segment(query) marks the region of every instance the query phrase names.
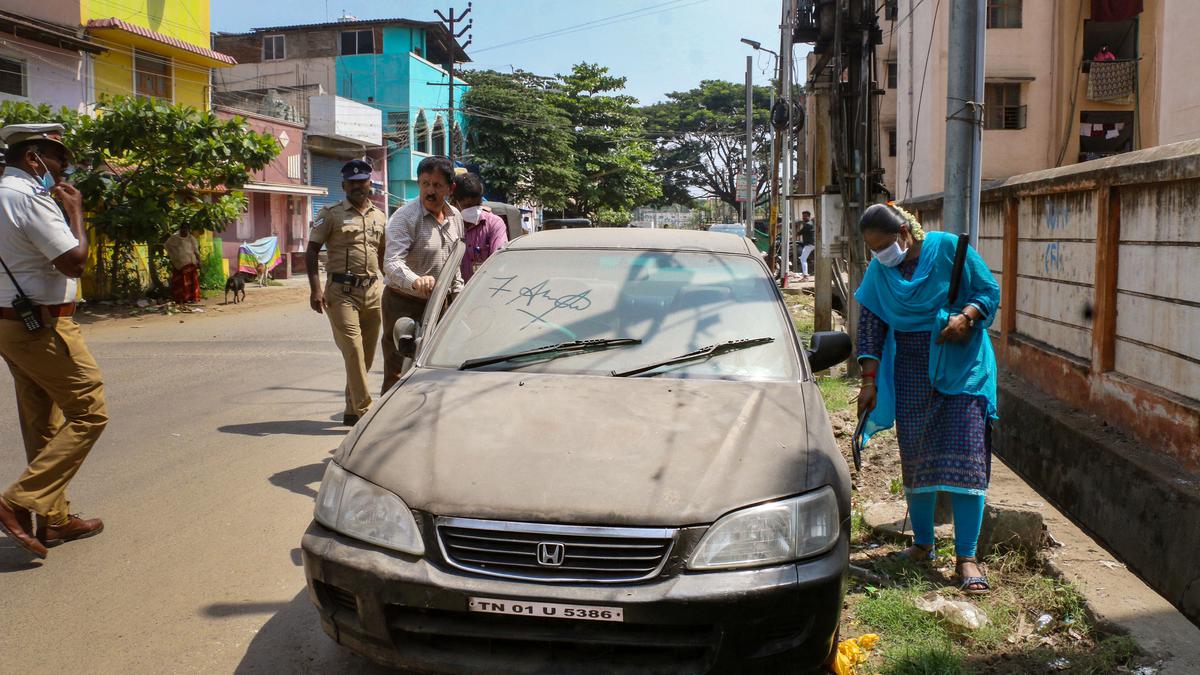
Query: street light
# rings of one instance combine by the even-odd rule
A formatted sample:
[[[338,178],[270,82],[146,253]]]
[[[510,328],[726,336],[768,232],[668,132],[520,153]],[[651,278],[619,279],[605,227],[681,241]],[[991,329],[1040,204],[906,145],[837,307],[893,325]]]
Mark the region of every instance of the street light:
[[[778,60],[778,54],[772,50],[762,47],[761,43],[757,41],[745,38],[741,38],[740,41],[746,44],[756,50],[764,51],[773,55]]]
[[[768,211],[768,237],[774,228],[774,218],[776,211],[776,198],[777,178],[775,171],[777,161],[776,152],[776,129],[772,123],[769,127],[770,143],[770,156],[769,161],[772,173],[770,201],[771,205]],[[763,47],[760,42],[746,38],[741,38],[740,41],[757,51],[761,51],[771,54],[775,59],[777,68],[779,61],[779,55],[774,51]],[[772,86],[769,108],[773,115],[775,107],[775,88]],[[774,260],[770,259],[768,263],[774,270]],[[748,128],[747,133],[747,143],[749,143],[750,132]],[[786,262],[787,258],[786,254],[782,254],[781,258]],[[772,239],[768,247],[773,248],[774,240]],[[750,153],[747,153],[747,162],[749,162]]]

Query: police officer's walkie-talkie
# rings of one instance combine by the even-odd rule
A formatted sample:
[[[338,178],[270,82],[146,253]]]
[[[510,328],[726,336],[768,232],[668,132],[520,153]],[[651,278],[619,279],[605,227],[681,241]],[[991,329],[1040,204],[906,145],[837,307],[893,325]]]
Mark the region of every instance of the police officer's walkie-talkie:
[[[0,257],[0,264],[16,289],[16,295],[12,302],[12,306],[28,332],[36,332],[44,327],[36,307],[30,298],[26,296],[4,261]]]

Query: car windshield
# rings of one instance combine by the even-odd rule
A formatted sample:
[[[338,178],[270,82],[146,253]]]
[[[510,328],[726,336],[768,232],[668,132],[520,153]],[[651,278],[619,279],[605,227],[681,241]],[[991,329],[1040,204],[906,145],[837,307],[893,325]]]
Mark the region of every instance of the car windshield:
[[[796,380],[800,374],[791,329],[773,283],[759,261],[745,256],[696,252],[586,250],[506,250],[496,254],[453,304],[439,328],[427,365],[457,369],[465,361],[512,353],[575,340],[628,339],[642,341],[617,348],[576,353],[567,358],[519,360],[491,364],[478,370],[610,374],[683,355],[708,346],[740,339],[771,337],[775,340],[752,348],[718,352],[709,358],[662,368],[657,377],[763,380]]]

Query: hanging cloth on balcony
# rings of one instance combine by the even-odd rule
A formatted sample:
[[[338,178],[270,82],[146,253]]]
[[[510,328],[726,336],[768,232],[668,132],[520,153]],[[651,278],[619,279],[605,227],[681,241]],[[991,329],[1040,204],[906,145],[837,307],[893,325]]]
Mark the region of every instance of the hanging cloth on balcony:
[[[1097,62],[1093,61],[1090,65],[1087,89],[1087,99],[1094,101],[1101,101],[1115,104],[1126,105],[1133,104],[1138,61],[1109,61]]]
[[[1143,11],[1143,0],[1092,0],[1091,7],[1091,19],[1098,21],[1122,21],[1132,19]]]

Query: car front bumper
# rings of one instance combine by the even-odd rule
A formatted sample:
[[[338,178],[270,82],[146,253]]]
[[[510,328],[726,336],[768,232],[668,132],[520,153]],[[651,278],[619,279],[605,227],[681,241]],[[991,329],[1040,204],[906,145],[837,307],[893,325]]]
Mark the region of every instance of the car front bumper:
[[[794,564],[746,570],[681,574],[636,584],[570,585],[522,582],[473,575],[442,567],[429,560],[383,549],[341,535],[313,522],[302,539],[303,561],[311,600],[317,605],[325,631],[339,643],[382,664],[429,672],[763,672],[777,667],[792,673],[821,665],[831,652],[840,617],[848,552],[845,527],[838,545],[828,554]],[[467,600],[473,597],[623,608],[623,623],[470,613]]]

